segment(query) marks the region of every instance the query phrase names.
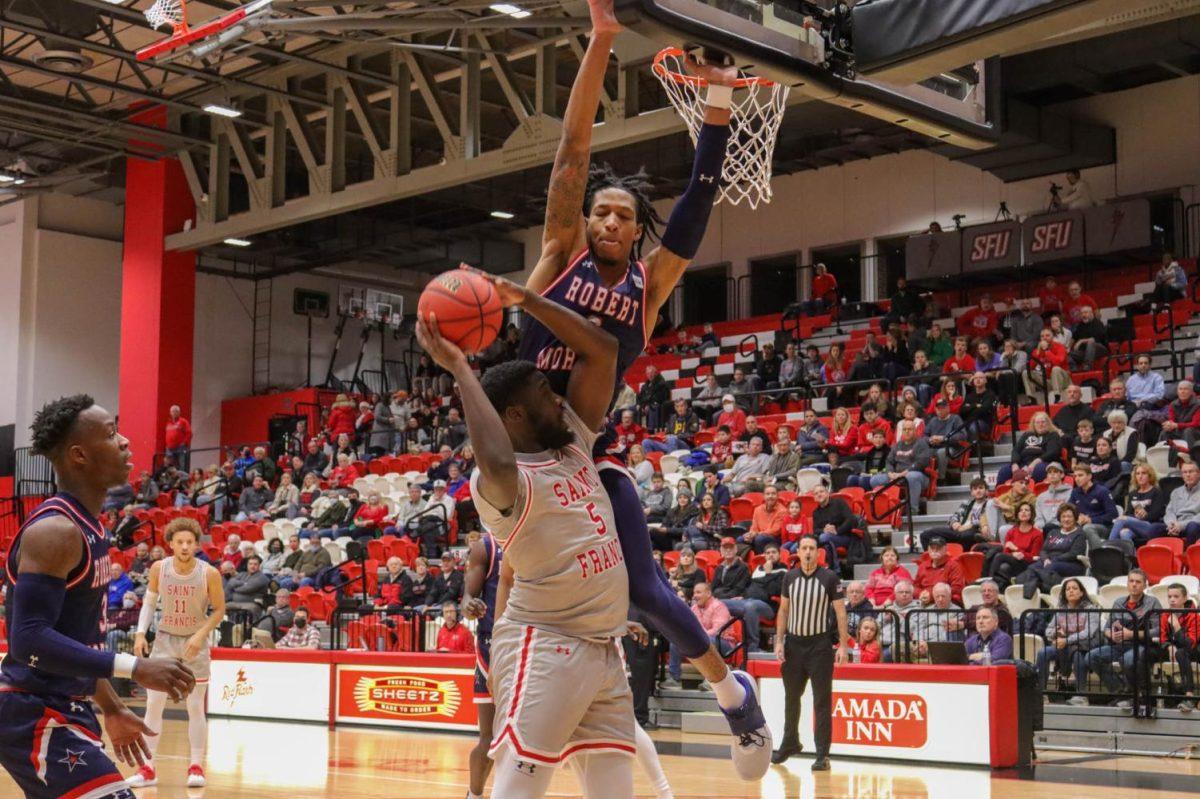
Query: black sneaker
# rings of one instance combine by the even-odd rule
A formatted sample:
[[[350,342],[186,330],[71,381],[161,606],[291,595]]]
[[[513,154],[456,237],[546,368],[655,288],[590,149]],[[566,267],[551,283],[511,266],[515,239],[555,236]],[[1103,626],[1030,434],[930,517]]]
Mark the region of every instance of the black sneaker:
[[[800,744],[795,746],[783,746],[779,749],[773,752],[771,758],[771,763],[776,765],[784,763],[788,759],[794,756],[801,754],[803,750]]]
[[[811,765],[811,771],[826,771],[830,770],[830,762],[828,757],[818,757]]]

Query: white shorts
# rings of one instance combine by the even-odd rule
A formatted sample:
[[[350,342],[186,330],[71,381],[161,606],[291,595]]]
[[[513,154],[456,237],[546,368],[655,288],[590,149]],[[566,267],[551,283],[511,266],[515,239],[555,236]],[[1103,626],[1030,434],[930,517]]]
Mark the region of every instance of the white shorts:
[[[530,626],[507,623],[495,627],[491,651],[491,679],[495,698],[496,716],[489,755],[495,758],[498,749],[510,745],[520,759],[557,766],[578,752],[610,751],[632,755],[636,753],[632,696],[620,656],[611,641],[596,642],[554,633]]]
[[[197,683],[207,683],[210,677],[211,667],[211,648],[207,640],[196,657],[191,659],[185,658],[184,653],[190,636],[182,636],[158,631],[154,640],[150,658],[168,658],[180,660],[191,670],[195,677]]]

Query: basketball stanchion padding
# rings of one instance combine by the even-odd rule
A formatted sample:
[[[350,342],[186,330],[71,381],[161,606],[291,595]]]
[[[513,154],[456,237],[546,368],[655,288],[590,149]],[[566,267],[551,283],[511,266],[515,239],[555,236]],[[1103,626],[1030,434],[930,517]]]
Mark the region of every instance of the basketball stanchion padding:
[[[773,154],[790,87],[762,78],[741,73],[734,84],[734,94],[731,107],[730,132],[717,204],[724,200],[735,206],[745,199],[752,209],[772,198],[771,179]],[[704,119],[707,81],[687,72],[685,66],[686,53],[678,48],[666,48],[655,56],[651,69],[662,84],[673,106],[686,123],[692,142],[696,143]]]
[[[444,273],[433,279],[422,292],[418,304],[418,313],[427,323],[431,312],[435,314],[440,334],[468,354],[478,353],[490,346],[498,335],[503,323],[503,309],[494,285],[484,277],[466,269],[455,269]]]

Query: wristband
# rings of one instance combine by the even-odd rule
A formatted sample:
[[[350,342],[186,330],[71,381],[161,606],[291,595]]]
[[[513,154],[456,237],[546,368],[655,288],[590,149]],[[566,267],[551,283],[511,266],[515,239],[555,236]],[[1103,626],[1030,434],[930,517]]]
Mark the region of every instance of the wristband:
[[[113,677],[131,679],[138,660],[136,656],[126,653],[119,653],[115,655],[113,663]]]
[[[732,101],[733,87],[723,85],[711,84],[707,85],[706,105],[710,107],[726,109],[730,108]]]

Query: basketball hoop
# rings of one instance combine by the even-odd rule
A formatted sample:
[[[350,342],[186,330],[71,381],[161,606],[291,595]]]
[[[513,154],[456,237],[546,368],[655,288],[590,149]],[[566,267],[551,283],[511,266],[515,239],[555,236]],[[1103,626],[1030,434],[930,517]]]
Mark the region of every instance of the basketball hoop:
[[[760,203],[769,203],[772,197],[771,180],[773,153],[790,87],[762,78],[742,73],[733,85],[735,89],[731,106],[730,133],[717,203],[726,200],[733,206],[745,199],[752,209]],[[707,80],[690,74],[685,69],[686,54],[680,48],[666,48],[656,55],[652,64],[652,71],[662,84],[673,106],[683,119],[694,145],[704,120]]]
[[[170,25],[174,34],[187,30],[186,15],[184,0],[156,0],[151,6],[144,11],[145,18],[155,30],[165,25]]]

